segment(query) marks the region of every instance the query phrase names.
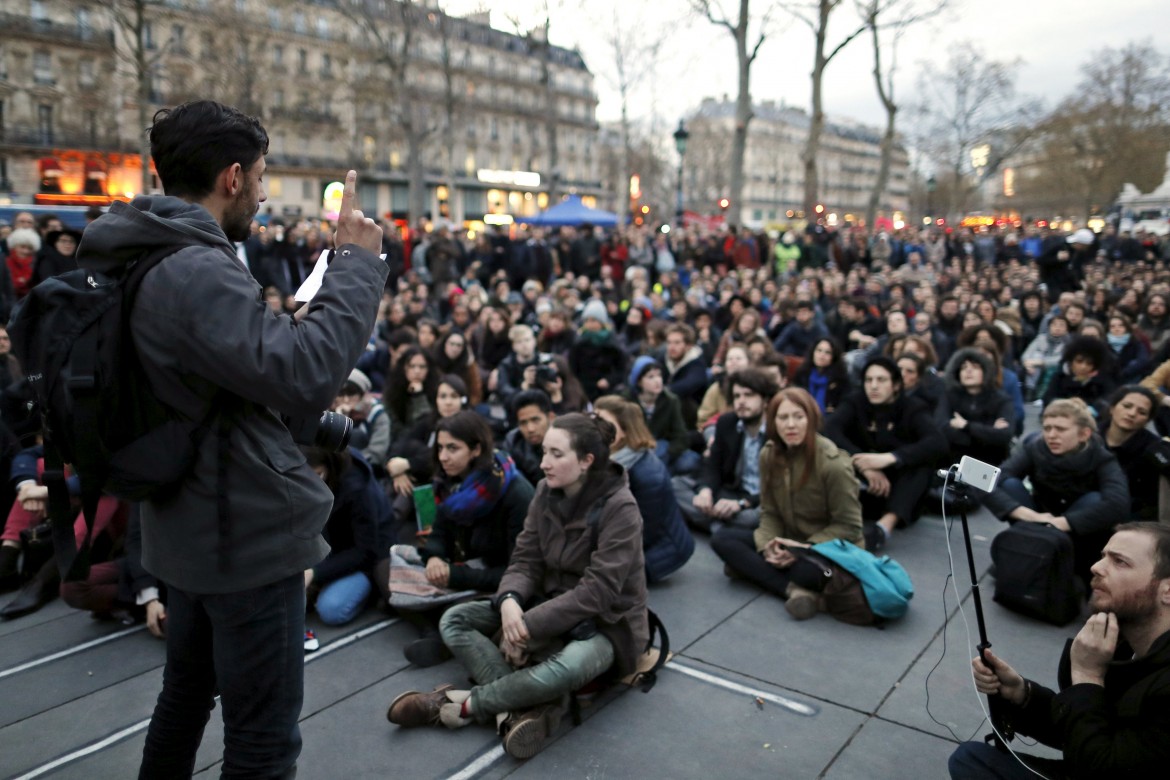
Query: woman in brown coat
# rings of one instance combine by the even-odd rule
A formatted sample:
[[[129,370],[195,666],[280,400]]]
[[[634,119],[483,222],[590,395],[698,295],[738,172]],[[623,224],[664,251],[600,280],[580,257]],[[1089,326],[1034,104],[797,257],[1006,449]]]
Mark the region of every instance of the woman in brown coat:
[[[616,433],[608,421],[570,414],[555,419],[543,442],[542,479],[494,600],[464,603],[446,612],[439,627],[444,641],[477,683],[470,691],[443,684],[430,693],[406,692],[395,699],[386,715],[391,722],[406,727],[441,724],[454,729],[475,722],[498,722],[508,754],[525,759],[537,753],[561,716],[564,696],[608,671],[619,678],[632,673],[649,637],[642,539],[642,520],[623,468],[609,461],[609,447]]]

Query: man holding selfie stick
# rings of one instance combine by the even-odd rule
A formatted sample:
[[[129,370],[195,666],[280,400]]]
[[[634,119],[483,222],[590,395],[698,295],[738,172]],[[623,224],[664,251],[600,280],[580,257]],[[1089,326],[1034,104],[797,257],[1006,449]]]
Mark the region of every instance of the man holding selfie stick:
[[[971,662],[977,690],[1004,702],[999,714],[1008,728],[1062,751],[1063,759],[1046,759],[1025,755],[1016,756],[983,743],[970,742],[960,745],[950,758],[949,767],[952,780],[983,778],[1106,778],[1146,778],[1162,776],[1170,762],[1170,526],[1149,521],[1120,524],[1092,569],[1092,616],[1065,649],[1058,669],[1059,693],[1026,679],[989,650]]]
[[[163,685],[147,735],[140,778],[190,778],[205,725],[219,693],[225,729],[222,777],[294,778],[301,742],[298,722],[303,696],[305,572],[321,561],[330,549],[320,535],[332,508],[332,492],[312,470],[282,419],[320,419],[362,352],[373,327],[388,270],[379,258],[382,230],[355,208],[356,173],[348,173],[337,225],[334,256],[318,294],[294,316],[277,315],[264,303],[261,288],[238,258],[232,242],[246,239],[265,192],[267,133],[256,119],[213,101],[197,101],[159,112],[150,131],[151,153],[166,195],[118,203],[87,229],[79,254],[80,266],[97,270],[171,248],[175,250],[146,274],[129,317],[133,343],[154,395],[183,420],[213,420],[199,442],[192,469],[169,496],[142,505],[143,564],[169,588],[166,618],[167,659]]]

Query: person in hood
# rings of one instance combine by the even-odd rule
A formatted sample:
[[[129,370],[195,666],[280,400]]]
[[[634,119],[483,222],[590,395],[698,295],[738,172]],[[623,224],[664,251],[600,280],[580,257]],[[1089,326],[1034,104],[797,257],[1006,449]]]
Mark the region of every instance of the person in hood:
[[[69,229],[62,229],[47,233],[42,250],[38,253],[29,287],[34,287],[44,280],[77,269],[75,254],[82,237],[82,232]]]
[[[957,463],[964,455],[996,466],[1008,457],[1014,430],[1014,411],[1011,398],[996,386],[996,368],[991,358],[981,349],[970,347],[957,351],[946,366],[945,374],[946,390],[935,412],[935,420],[949,444],[948,463]]]
[[[668,326],[665,332],[665,355],[663,363],[665,370],[665,379],[667,388],[678,396],[683,405],[684,418],[692,419],[708,385],[708,366],[701,347],[697,346],[695,330],[687,324],[679,322]]]
[[[603,675],[621,677],[633,674],[649,636],[641,516],[624,469],[609,459],[615,428],[604,420],[571,413],[556,419],[545,438],[542,468],[546,476],[537,489],[507,568],[492,601],[473,601],[450,608],[441,619],[440,631],[445,643],[476,683],[470,690],[442,684],[430,692],[407,691],[393,700],[387,713],[388,720],[401,727],[442,726],[453,729],[476,723],[496,725],[509,755],[523,759],[538,753],[564,713],[560,703],[568,693]]]
[[[153,393],[179,418],[196,421],[205,418],[214,397],[233,409],[201,443],[189,475],[163,499],[142,502],[142,555],[144,568],[168,586],[166,663],[162,689],[146,736],[140,778],[189,777],[217,694],[221,699],[225,733],[222,771],[225,776],[293,777],[301,744],[298,722],[302,704],[307,570],[321,563],[331,549],[322,537],[334,495],[307,462],[281,417],[317,419],[327,409],[366,345],[374,324],[388,269],[379,258],[382,230],[355,208],[356,172],[348,172],[338,219],[334,258],[311,305],[290,316],[276,314],[264,301],[261,286],[239,260],[233,242],[248,239],[252,220],[266,196],[264,180],[268,135],[257,119],[214,101],[197,101],[159,111],[149,132],[152,157],[165,193],[117,203],[86,229],[77,255],[80,268],[108,273],[162,249],[171,253],[144,276],[128,321],[133,344]]]
[[[1001,466],[1000,478],[994,490],[983,497],[983,504],[1003,521],[1047,523],[1070,535],[1073,545],[1077,572],[1088,582],[1089,570],[1116,523],[1129,516],[1130,498],[1127,480],[1115,457],[1096,433],[1096,423],[1087,405],[1080,399],[1058,399],[1044,409],[1041,422],[1042,434],[1027,439]],[[1029,479],[1030,491],[1023,483]]]
[[[1045,407],[1057,399],[1078,398],[1086,403],[1095,416],[1100,416],[1107,406],[1107,399],[1116,386],[1110,375],[1111,358],[1108,346],[1099,339],[1092,336],[1080,335],[1068,341],[1063,353],[1061,368],[1051,380],[1043,398]]]
[[[978,691],[1001,702],[1000,714],[1015,732],[1062,751],[1059,759],[1009,754],[983,742],[962,743],[949,758],[950,777],[956,780],[983,778],[1142,777],[1161,777],[1170,759],[1170,605],[1170,526],[1152,522],[1133,522],[1119,526],[1092,567],[1091,616],[1074,639],[1066,643],[1058,669],[1059,692],[1023,677],[989,649],[971,662]]]
[[[627,357],[618,344],[614,336],[611,319],[602,300],[594,298],[584,306],[581,317],[582,322],[578,339],[569,350],[569,366],[573,375],[579,380],[590,401],[619,387],[625,379]]]

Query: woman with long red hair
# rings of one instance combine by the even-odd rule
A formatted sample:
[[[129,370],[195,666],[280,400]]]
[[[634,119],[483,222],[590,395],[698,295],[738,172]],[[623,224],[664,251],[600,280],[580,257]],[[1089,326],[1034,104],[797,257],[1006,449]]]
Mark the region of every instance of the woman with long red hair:
[[[790,387],[781,389],[771,401],[765,415],[767,439],[760,453],[760,524],[754,531],[726,525],[712,538],[712,548],[725,561],[728,576],[744,578],[786,600],[787,611],[799,621],[814,616],[819,608],[818,594],[825,584],[820,567],[802,556],[810,545],[839,538],[863,547],[862,520],[858,481],[854,473],[850,456],[818,432],[823,418],[817,402],[805,389]]]

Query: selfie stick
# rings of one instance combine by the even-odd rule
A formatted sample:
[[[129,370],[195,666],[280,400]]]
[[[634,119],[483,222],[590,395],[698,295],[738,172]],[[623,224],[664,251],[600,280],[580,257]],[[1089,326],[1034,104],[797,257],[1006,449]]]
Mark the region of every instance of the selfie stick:
[[[937,472],[944,480],[943,500],[943,512],[945,517],[947,489],[953,491],[958,503],[962,529],[970,578],[970,586],[976,617],[980,642],[976,648],[986,665],[985,651],[992,646],[988,639],[984,614],[973,554],[967,514],[967,507],[971,500],[967,492],[967,486],[959,480],[960,472],[958,465],[952,465],[949,470]],[[1000,713],[1002,699],[998,696],[988,695],[989,712],[993,733],[984,739],[993,743],[998,750],[1007,751],[1003,739],[1010,740],[1015,735],[1009,724],[1005,724]]]

